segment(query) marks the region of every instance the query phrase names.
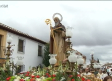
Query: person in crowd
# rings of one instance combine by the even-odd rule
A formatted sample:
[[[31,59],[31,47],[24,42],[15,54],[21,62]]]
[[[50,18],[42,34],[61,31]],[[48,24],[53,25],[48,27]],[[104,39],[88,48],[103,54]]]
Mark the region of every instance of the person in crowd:
[[[107,76],[102,80],[105,81],[112,81],[112,77],[111,76]]]
[[[95,69],[94,75],[96,76],[94,77],[97,77],[98,71],[98,69]]]
[[[103,79],[103,74],[102,70],[99,70],[98,75],[97,73],[97,78],[102,79]]]
[[[88,68],[86,68],[84,73],[81,74],[84,76],[91,75],[91,73],[90,73]]]
[[[103,71],[103,79],[108,76],[106,72],[107,71]]]
[[[107,73],[109,77],[109,67],[107,67]]]
[[[81,74],[81,77],[84,72],[82,68],[79,72],[80,76]]]
[[[95,71],[90,71],[91,75],[91,76],[95,77],[94,72]]]

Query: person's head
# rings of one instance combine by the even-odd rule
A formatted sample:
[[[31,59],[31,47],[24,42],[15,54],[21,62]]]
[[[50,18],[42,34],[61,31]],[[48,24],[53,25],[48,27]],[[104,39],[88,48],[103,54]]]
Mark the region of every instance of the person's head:
[[[106,73],[106,71],[103,71],[103,73]]]
[[[56,27],[60,22],[60,21],[58,17],[55,17],[54,20]]]
[[[95,71],[98,71],[98,69],[95,69]]]
[[[86,67],[85,72],[89,72],[89,69],[87,68]]]
[[[94,74],[94,71],[90,71],[90,73]]]
[[[85,69],[82,69],[82,72],[85,72]]]
[[[82,73],[84,71],[82,69],[78,72]]]
[[[99,73],[102,73],[102,70],[99,70]]]
[[[106,76],[108,77],[105,77],[103,81],[112,81],[112,77],[110,76]]]

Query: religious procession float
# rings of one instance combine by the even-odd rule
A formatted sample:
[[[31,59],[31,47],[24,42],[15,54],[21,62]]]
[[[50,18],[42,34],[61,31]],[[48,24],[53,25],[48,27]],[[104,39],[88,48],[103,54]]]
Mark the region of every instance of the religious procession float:
[[[86,68],[86,57],[84,56],[76,50],[75,51],[72,47],[72,44],[70,40],[70,39],[72,36],[72,31],[71,33],[72,28],[70,27],[65,28],[65,26],[61,24],[62,19],[63,19],[61,14],[57,13],[56,12],[53,16],[53,19],[55,23],[55,25],[56,26],[52,27],[51,21],[50,19],[46,19],[46,21],[45,21],[47,25],[50,25],[51,32],[50,35],[50,53],[52,54],[49,54],[50,57],[49,61],[50,65],[49,67],[45,67],[36,69],[29,69],[29,71],[21,73],[18,73],[13,76],[7,76],[10,74],[10,70],[9,73],[7,70],[7,75],[3,75],[6,76],[8,77],[4,80],[0,80],[1,81],[101,81],[100,79],[96,78],[95,77],[95,76],[91,74],[92,75],[79,75],[81,74],[77,72],[82,68]],[[57,17],[54,16],[56,15],[60,15],[61,19],[60,19]],[[8,62],[6,65],[6,71],[8,68]],[[2,67],[1,70],[2,73],[4,71]],[[0,77],[3,78],[3,77],[4,76]]]

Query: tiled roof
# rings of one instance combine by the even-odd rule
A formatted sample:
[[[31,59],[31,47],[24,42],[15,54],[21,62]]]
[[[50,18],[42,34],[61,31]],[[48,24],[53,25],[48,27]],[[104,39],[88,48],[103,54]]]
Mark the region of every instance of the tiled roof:
[[[78,51],[74,49],[72,49],[78,52],[75,54],[83,56],[83,58],[87,59],[85,58],[87,57]]]
[[[10,32],[24,37],[31,39],[43,44],[45,44],[47,43],[43,41],[34,37],[22,32],[15,29],[6,25],[2,23],[0,23],[0,29],[2,29]]]

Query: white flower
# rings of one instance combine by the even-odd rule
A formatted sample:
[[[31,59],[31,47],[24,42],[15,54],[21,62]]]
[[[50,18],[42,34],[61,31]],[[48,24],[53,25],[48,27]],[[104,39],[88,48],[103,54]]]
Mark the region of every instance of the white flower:
[[[27,80],[31,77],[26,77],[25,80]]]
[[[4,71],[4,70],[1,66],[0,70]]]
[[[52,68],[50,67],[52,66],[48,66],[48,69]]]
[[[40,78],[43,80],[46,78],[43,76]]]
[[[72,53],[69,51],[67,51],[67,53]]]
[[[17,79],[21,79],[20,76],[17,76]]]
[[[14,79],[14,81],[20,81],[20,79]]]
[[[37,77],[36,81],[42,81],[42,79],[38,78]]]
[[[20,65],[17,65],[17,69],[19,66]]]
[[[42,73],[37,73],[37,75],[40,75]]]
[[[55,76],[58,72],[54,72]]]
[[[62,76],[61,79],[60,81],[61,81],[65,80],[64,76],[63,78]]]
[[[36,76],[32,74],[31,76]]]
[[[33,72],[32,75],[35,75],[36,73],[37,72]]]
[[[16,78],[19,76],[15,75]]]
[[[23,76],[25,75],[21,74],[17,77],[25,77]]]

